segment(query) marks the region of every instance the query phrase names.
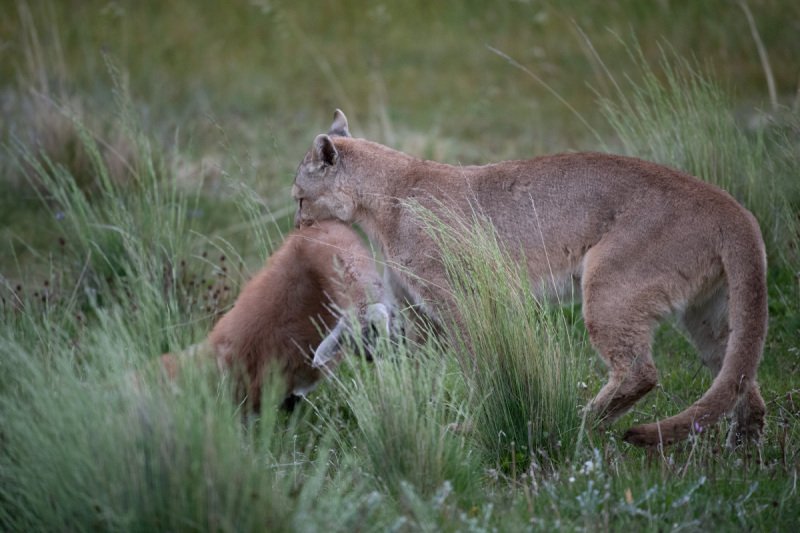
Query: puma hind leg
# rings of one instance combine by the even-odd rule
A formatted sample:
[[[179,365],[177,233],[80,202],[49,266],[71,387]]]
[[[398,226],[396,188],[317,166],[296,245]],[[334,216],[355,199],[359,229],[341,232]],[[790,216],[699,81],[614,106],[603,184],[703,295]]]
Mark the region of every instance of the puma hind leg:
[[[631,316],[628,311],[632,308],[625,302],[616,307],[594,290],[584,294],[584,316],[591,343],[607,365],[609,372],[608,381],[588,406],[595,419],[605,426],[609,425],[625,413],[641,398],[656,386],[658,381],[658,374],[651,355],[651,341],[653,325],[647,320]]]
[[[698,352],[703,363],[712,372],[712,377],[716,377],[722,366],[729,335],[728,315],[726,286],[722,284],[706,298],[689,306],[683,315],[682,322]],[[727,446],[732,447],[748,442],[758,442],[763,431],[766,406],[760,392],[758,384],[754,382],[740,397],[732,414],[732,423],[728,436]]]
[[[604,426],[608,426],[628,411],[640,399],[654,388],[658,381],[658,374],[652,359],[650,348],[650,332],[640,328],[622,328],[591,319],[593,313],[590,308],[586,313],[590,339],[592,344],[601,356],[609,369],[608,381],[588,406],[595,419]]]
[[[664,314],[664,305],[658,297],[660,287],[655,279],[650,285],[631,287],[626,280],[637,275],[619,267],[608,252],[613,252],[615,248],[598,245],[585,257],[582,281],[583,314],[591,343],[608,367],[608,380],[587,408],[601,425],[607,426],[626,413],[639,400],[658,384],[658,374],[652,358],[651,348],[653,332],[658,319]],[[627,285],[628,290],[619,290]],[[626,265],[632,269],[636,265]]]

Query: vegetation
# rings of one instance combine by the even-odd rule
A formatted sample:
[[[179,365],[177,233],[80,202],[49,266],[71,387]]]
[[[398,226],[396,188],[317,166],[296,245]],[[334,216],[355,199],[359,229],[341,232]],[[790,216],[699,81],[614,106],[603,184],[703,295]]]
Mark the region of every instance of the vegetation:
[[[800,102],[797,95],[800,4],[779,0],[740,2],[468,2],[176,2],[16,2],[0,16],[0,479],[0,529],[12,531],[55,530],[552,530],[665,529],[795,530],[798,520],[800,325],[800,217]],[[315,135],[327,126],[334,106],[346,110],[356,133],[423,157],[469,164],[570,149],[608,150],[652,159],[690,172],[727,189],[759,218],[769,249],[770,330],[760,376],[769,414],[762,446],[726,450],[725,424],[661,452],[648,453],[619,441],[628,426],[676,413],[696,399],[711,381],[689,344],[672,325],[659,330],[654,348],[661,386],[603,435],[585,430],[580,409],[601,386],[606,372],[588,344],[578,305],[547,306],[533,299],[530,283],[479,213],[453,228],[421,212],[442,248],[466,336],[447,340],[382,339],[377,362],[367,363],[355,353],[290,416],[265,407],[259,417],[246,416],[232,401],[228,383],[201,367],[166,386],[153,371],[156,356],[199,341],[291,226],[290,186],[294,168]],[[277,406],[280,386],[265,387]]]

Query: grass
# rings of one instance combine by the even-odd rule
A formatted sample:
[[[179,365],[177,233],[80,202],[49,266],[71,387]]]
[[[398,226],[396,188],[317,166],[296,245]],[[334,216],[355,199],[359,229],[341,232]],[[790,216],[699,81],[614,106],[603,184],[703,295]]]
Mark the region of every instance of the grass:
[[[362,359],[350,358],[361,363],[355,365],[355,371],[336,380],[339,398],[351,413],[356,427],[344,432],[334,427],[342,449],[353,443],[367,463],[366,469],[381,487],[407,506],[410,499],[420,497],[429,498],[445,487],[455,493],[461,501],[474,500],[480,476],[480,469],[474,453],[469,449],[467,437],[453,429],[465,421],[467,408],[465,399],[458,394],[459,386],[453,387],[458,377],[452,366],[453,357],[434,344],[412,351],[407,345],[393,346],[385,342],[381,352],[387,356],[373,365],[363,363]]]
[[[7,530],[58,530],[71,523],[72,527],[110,530],[259,529],[293,529],[297,523],[309,528],[331,523],[330,508],[316,505],[316,492],[341,483],[335,500],[328,498],[325,503],[336,507],[340,528],[345,530],[355,517],[346,518],[348,506],[361,504],[347,501],[354,493],[359,499],[358,482],[352,485],[344,471],[328,475],[329,464],[323,442],[312,450],[293,446],[292,426],[270,413],[254,427],[243,427],[225,387],[208,385],[208,380],[188,379],[180,385],[192,394],[177,394],[156,390],[135,390],[120,372],[103,377],[93,370],[78,372],[72,359],[56,357],[49,372],[29,360],[31,354],[5,341],[3,348],[6,363],[15,365],[15,395],[3,392],[4,458],[1,521]],[[92,340],[105,349],[106,366],[115,364],[122,368],[132,346],[129,339],[109,335]]]
[[[724,0],[687,4],[593,3],[341,3],[310,6],[283,2],[218,3],[177,1],[166,3],[15,3],[0,19],[0,140],[0,530],[83,530],[473,531],[494,530],[795,530],[800,512],[796,488],[800,459],[798,224],[798,138],[796,2],[753,2],[749,7],[772,68],[777,101],[768,92],[763,61],[741,7]],[[725,426],[653,455],[619,441],[626,427],[676,413],[694,401],[711,382],[685,338],[669,324],[657,331],[654,352],[662,384],[606,434],[586,434],[579,410],[603,384],[605,370],[588,346],[578,306],[549,308],[536,301],[513,253],[498,245],[480,212],[449,227],[429,218],[429,230],[441,243],[465,336],[448,342],[415,344],[384,339],[379,360],[367,365],[355,354],[290,417],[265,407],[259,418],[245,420],[224,383],[199,368],[170,387],[147,377],[156,355],[198,342],[291,225],[290,185],[293,170],[314,135],[325,127],[335,106],[347,111],[356,132],[422,156],[462,164],[527,156],[560,149],[611,149],[678,167],[726,188],[758,216],[769,247],[770,330],[759,376],[769,413],[761,447],[725,450]],[[546,88],[486,45],[532,72],[589,124],[597,137]],[[277,404],[278,387],[267,385],[265,395]]]
[[[488,218],[478,213],[468,217],[449,211],[444,205],[442,218],[416,204],[410,206],[423,219],[425,229],[443,251],[442,256],[459,316],[451,334],[460,353],[459,364],[473,397],[473,421],[477,440],[489,462],[495,461],[514,476],[517,468],[524,472],[532,460],[549,463],[574,456],[582,430],[580,385],[586,371],[584,343],[576,339],[564,315],[557,314],[535,298],[536,289],[528,278],[526,267],[512,256],[499,241]]]

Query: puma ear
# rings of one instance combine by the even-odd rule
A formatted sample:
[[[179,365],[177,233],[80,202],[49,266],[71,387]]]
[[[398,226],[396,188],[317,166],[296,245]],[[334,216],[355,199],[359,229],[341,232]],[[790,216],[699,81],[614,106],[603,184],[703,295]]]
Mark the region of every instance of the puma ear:
[[[334,115],[334,120],[332,124],[328,133],[330,135],[340,136],[345,137],[351,137],[349,130],[347,118],[344,114],[340,109],[336,109]]]
[[[332,166],[338,161],[338,153],[330,136],[325,134],[320,134],[315,138],[314,143],[313,157],[315,162],[321,162],[327,166]]]

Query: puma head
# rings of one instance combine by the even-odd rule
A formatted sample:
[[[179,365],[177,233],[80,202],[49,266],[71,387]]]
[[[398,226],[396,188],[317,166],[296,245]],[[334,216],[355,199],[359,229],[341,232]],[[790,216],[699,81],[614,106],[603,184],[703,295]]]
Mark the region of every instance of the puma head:
[[[343,112],[337,109],[334,115],[334,120],[328,133],[318,135],[298,168],[292,190],[292,195],[298,205],[295,217],[295,227],[309,225],[316,221],[335,219],[345,222],[352,222],[355,212],[355,205],[342,180],[343,175],[340,154],[334,142],[334,137],[350,137],[347,119]]]

